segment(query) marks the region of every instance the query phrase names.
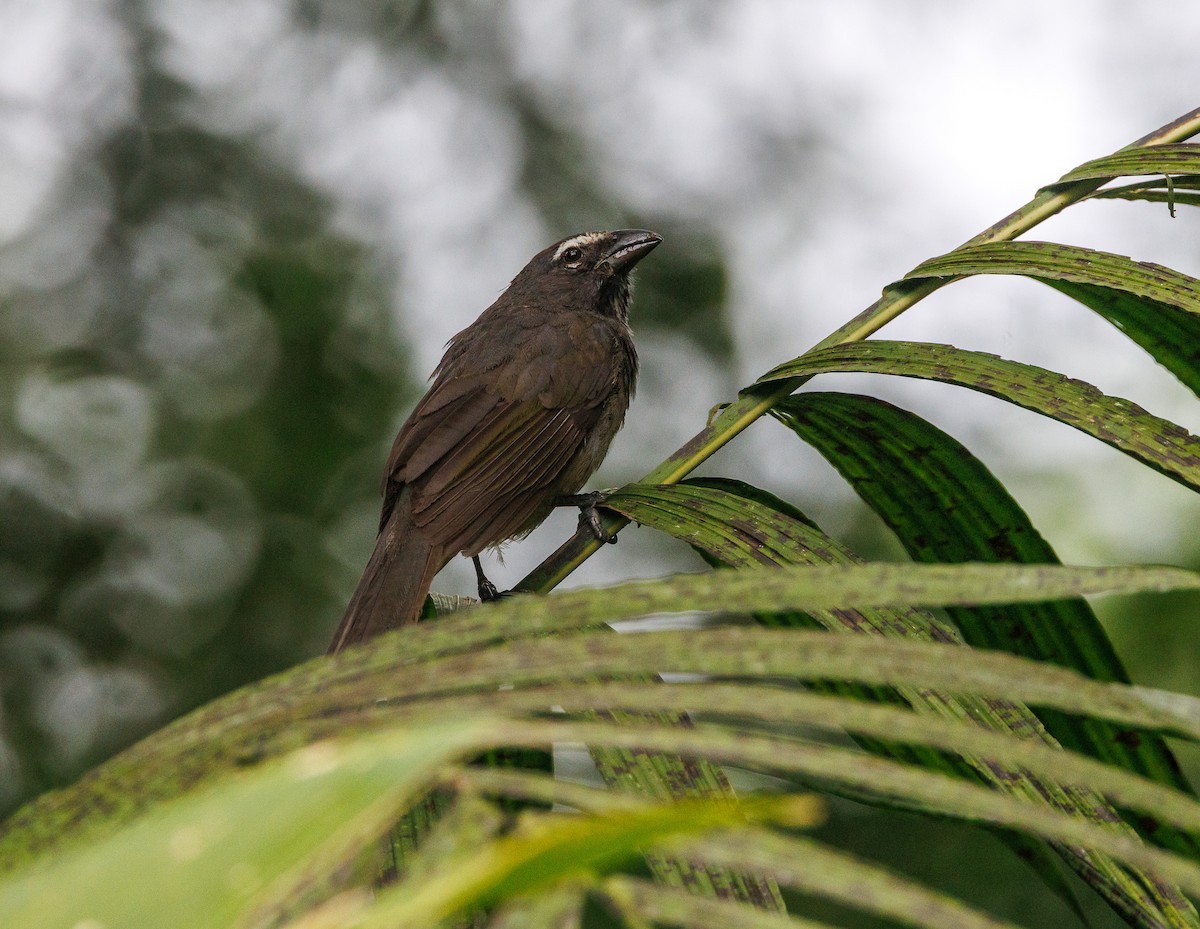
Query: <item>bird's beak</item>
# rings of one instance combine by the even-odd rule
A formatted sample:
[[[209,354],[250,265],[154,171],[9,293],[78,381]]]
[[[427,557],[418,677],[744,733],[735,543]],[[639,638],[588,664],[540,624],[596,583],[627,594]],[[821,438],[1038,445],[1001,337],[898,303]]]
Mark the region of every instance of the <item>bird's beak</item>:
[[[616,273],[627,273],[646,255],[662,242],[662,237],[655,232],[644,230],[620,230],[613,233],[615,240],[602,261],[608,263]]]

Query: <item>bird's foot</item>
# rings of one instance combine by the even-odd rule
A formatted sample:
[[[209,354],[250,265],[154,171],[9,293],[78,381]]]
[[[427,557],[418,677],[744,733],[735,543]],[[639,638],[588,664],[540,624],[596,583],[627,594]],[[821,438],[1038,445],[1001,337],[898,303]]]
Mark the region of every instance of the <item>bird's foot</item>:
[[[480,560],[478,556],[471,556],[475,568],[477,583],[477,589],[480,602],[492,602],[508,596],[508,592],[501,592],[484,574]]]
[[[605,530],[601,522],[597,507],[601,506],[608,500],[609,492],[605,491],[593,491],[588,493],[560,496],[554,503],[559,506],[575,506],[580,509],[579,524],[581,528],[586,527],[597,541],[614,545],[617,541],[617,536]]]
[[[489,580],[485,578],[478,585],[478,594],[481,602],[492,602],[501,598],[504,594],[498,590],[494,584]]]

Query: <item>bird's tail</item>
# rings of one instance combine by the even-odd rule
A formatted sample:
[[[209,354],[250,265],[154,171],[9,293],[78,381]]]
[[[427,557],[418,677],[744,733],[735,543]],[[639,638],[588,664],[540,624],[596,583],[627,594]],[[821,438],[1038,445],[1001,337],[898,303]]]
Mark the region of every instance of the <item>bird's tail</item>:
[[[328,650],[332,653],[385,632],[417,621],[434,577],[448,560],[418,533],[412,530],[406,501],[403,497],[378,535],[375,547]]]

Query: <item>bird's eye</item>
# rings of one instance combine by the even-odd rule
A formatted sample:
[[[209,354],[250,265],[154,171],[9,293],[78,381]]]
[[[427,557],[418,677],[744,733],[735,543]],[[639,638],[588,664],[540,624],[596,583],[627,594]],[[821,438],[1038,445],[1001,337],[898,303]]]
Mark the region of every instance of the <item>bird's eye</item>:
[[[561,256],[562,260],[568,264],[574,264],[579,262],[582,258],[582,252],[580,248],[573,246],[564,250]]]

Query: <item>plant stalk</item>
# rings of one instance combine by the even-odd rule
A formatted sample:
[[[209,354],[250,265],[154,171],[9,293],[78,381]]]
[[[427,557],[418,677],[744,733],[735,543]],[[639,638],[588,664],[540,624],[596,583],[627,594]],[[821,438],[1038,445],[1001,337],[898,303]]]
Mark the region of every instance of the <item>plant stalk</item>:
[[[768,388],[746,390],[687,443],[647,474],[639,483],[652,484],[675,484],[809,379],[804,377],[774,383]],[[989,242],[1014,239],[1103,186],[1105,179],[1092,179],[1043,188],[1029,202],[959,246],[957,250]],[[814,346],[810,352],[836,345],[864,340],[916,303],[957,278],[946,278],[915,283],[897,283],[886,286],[880,299]],[[583,527],[516,585],[516,590],[546,592],[555,587],[602,546],[589,530]],[[1184,141],[1200,132],[1200,108],[1196,108],[1123,148],[1119,151]],[[603,514],[602,525],[610,534],[620,531],[630,520],[615,514]]]

